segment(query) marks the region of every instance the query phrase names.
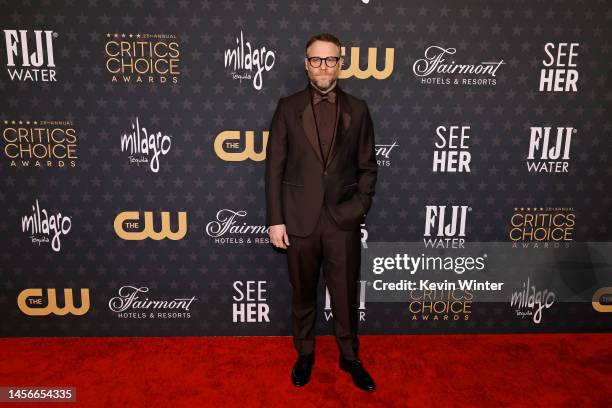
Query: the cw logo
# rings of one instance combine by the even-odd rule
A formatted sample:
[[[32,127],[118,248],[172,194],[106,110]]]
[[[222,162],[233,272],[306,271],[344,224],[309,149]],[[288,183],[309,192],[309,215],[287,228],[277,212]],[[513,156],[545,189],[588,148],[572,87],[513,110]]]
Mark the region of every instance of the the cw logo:
[[[346,69],[340,71],[339,79],[349,78],[353,76],[359,79],[366,79],[370,77],[380,80],[388,78],[392,73],[394,65],[394,48],[386,48],[385,52],[384,69],[381,71],[377,70],[377,49],[373,47],[368,47],[368,55],[367,70],[361,70],[360,65],[360,47],[351,47],[350,56],[350,66]],[[346,59],[345,47],[341,47],[341,53]]]
[[[262,146],[259,152],[255,151],[255,131],[245,131],[244,143],[241,143],[241,131],[223,131],[217,135],[214,144],[214,150],[218,157],[226,161],[243,161],[249,159],[256,161],[261,161],[265,160],[269,131],[262,131]],[[227,151],[226,148],[233,150],[241,150],[236,152]]]
[[[81,307],[75,308],[74,305],[72,289],[64,288],[64,307],[61,308],[57,306],[56,290],[51,288],[46,289],[47,293],[47,305],[43,306],[44,304],[43,289],[39,288],[30,288],[22,291],[18,296],[17,302],[18,306],[23,313],[32,316],[44,316],[52,314],[63,316],[69,313],[77,316],[84,315],[88,311],[90,306],[89,293],[89,289],[80,289],[81,303]]]
[[[598,312],[612,312],[612,287],[604,287],[597,290],[594,294],[592,298],[592,307]]]
[[[124,228],[124,221],[127,228],[134,229],[141,228],[140,223],[139,211],[127,211],[118,214],[114,221],[114,230],[119,237],[126,240],[142,240],[149,238],[156,240],[161,240],[165,238],[173,240],[180,240],[186,235],[187,227],[187,212],[178,212],[178,231],[172,231],[170,224],[170,212],[161,212],[161,231],[156,231],[154,227],[153,212],[147,211],[144,212],[144,227],[139,231],[126,231]]]

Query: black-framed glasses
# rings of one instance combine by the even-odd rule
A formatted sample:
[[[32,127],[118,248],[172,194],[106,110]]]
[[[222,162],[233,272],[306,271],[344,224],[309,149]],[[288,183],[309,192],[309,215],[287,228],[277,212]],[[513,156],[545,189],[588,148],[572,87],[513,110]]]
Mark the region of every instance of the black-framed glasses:
[[[315,68],[319,68],[321,65],[323,60],[325,61],[325,65],[330,68],[332,68],[336,66],[341,57],[334,57],[330,56],[330,57],[323,58],[319,57],[307,57],[307,61],[308,60],[310,65]]]

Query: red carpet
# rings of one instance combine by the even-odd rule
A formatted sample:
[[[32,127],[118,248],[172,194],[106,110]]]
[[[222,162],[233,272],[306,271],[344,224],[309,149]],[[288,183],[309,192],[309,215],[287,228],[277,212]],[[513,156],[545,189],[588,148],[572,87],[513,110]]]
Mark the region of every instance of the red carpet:
[[[77,386],[77,401],[64,406],[105,407],[190,407],[213,406],[264,407],[287,406],[310,407],[381,406],[486,406],[556,406],[579,407],[609,406],[612,396],[612,334],[539,334],[535,335],[449,335],[361,336],[361,358],[377,383],[378,390],[371,394],[355,389],[348,375],[337,368],[337,347],[332,336],[317,336],[317,357],[310,385],[300,389],[292,387],[289,376],[294,356],[290,337],[221,337],[0,339],[0,386]],[[39,403],[33,406],[56,406],[60,404]]]

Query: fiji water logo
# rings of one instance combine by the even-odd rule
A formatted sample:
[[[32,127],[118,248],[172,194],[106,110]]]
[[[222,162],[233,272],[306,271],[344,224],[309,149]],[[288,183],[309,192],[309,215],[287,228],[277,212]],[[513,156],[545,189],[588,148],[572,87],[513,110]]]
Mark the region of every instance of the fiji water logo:
[[[57,82],[56,77],[54,51],[54,39],[58,37],[57,33],[50,30],[3,30],[5,39],[7,71],[12,81],[53,82]]]

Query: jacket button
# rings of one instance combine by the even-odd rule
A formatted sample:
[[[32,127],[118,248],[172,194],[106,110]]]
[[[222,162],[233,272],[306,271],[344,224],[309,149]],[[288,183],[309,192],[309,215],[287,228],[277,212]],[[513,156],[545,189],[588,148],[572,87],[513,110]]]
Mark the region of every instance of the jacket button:
[[[323,171],[325,172],[322,174],[327,175],[327,171]]]

